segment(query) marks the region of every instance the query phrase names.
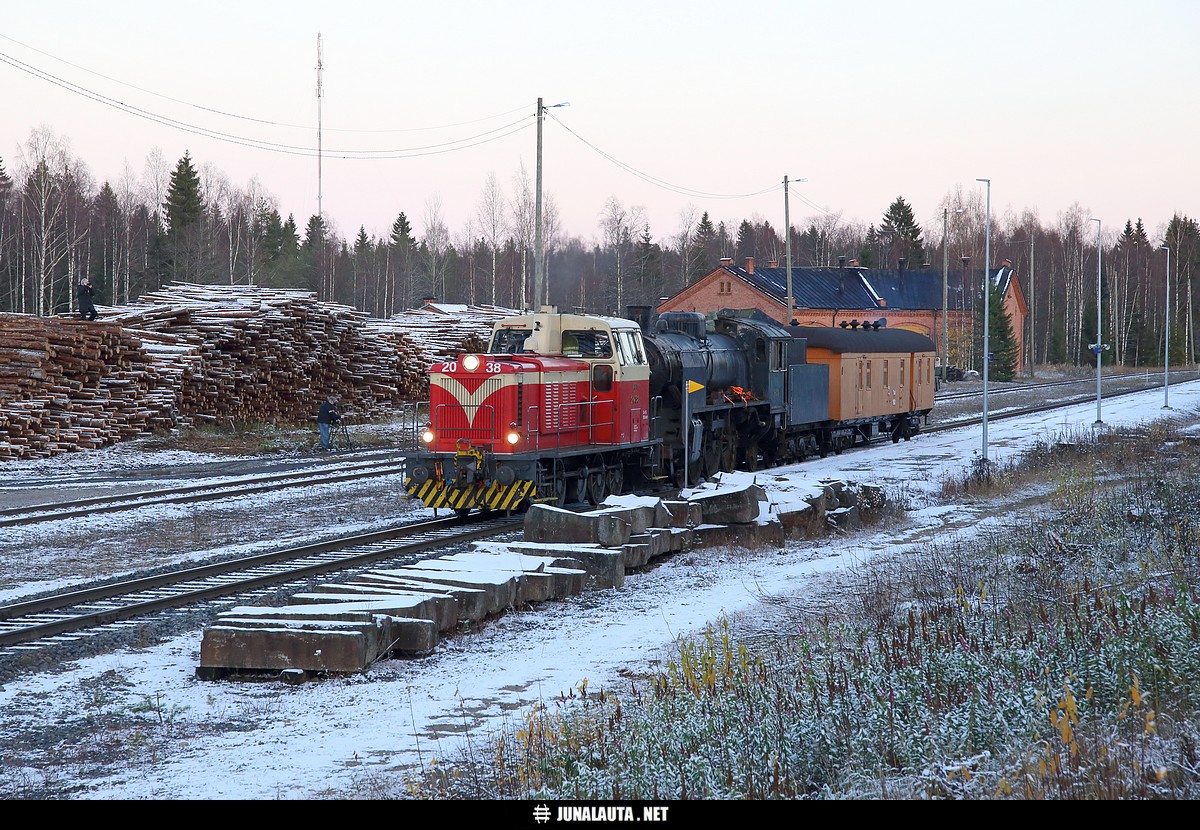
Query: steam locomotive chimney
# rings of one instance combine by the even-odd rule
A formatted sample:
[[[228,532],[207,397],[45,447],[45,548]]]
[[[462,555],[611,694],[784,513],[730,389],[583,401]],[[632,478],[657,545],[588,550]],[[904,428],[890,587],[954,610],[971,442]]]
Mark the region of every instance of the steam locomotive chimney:
[[[637,323],[642,332],[650,332],[651,305],[628,305],[627,310],[628,318]]]

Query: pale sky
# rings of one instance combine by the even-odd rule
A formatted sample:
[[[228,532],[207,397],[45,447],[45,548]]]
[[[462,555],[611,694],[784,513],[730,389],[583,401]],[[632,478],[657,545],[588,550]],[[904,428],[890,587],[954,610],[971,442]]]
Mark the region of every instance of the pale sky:
[[[690,209],[721,221],[761,218],[783,228],[783,177],[790,177],[791,224],[831,212],[850,222],[877,223],[897,195],[912,204],[917,221],[940,236],[941,200],[958,189],[982,198],[989,177],[993,219],[1030,208],[1046,226],[1076,202],[1114,234],[1130,219],[1142,218],[1153,240],[1175,211],[1196,217],[1200,167],[1195,158],[1200,116],[1193,87],[1200,74],[1200,5],[1192,0],[1152,0],[1134,5],[1106,0],[1015,0],[1006,3],[749,0],[734,5],[706,0],[443,2],[436,3],[267,1],[184,4],[122,0],[107,2],[8,3],[0,23],[0,84],[5,100],[0,159],[15,178],[31,131],[44,126],[63,139],[98,181],[120,181],[127,163],[137,177],[156,147],[172,167],[187,150],[200,170],[213,166],[243,189],[254,177],[302,227],[320,205],[340,235],[386,235],[402,210],[421,236],[433,204],[456,239],[476,214],[489,174],[509,197],[522,164],[532,187],[536,170],[535,101],[571,104],[551,111],[543,126],[543,192],[558,205],[566,232],[592,240],[608,199],[644,209],[654,239],[670,242]],[[317,35],[323,42],[320,175],[318,188]]]

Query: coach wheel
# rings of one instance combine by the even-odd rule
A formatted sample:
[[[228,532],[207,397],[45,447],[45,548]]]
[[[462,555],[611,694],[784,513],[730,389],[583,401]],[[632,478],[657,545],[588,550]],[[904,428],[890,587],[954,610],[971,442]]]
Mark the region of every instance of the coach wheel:
[[[746,471],[753,472],[758,471],[759,461],[759,448],[757,443],[752,443],[744,449],[744,466]]]
[[[609,494],[618,495],[622,494],[624,490],[624,472],[622,466],[616,466],[606,472],[605,476],[607,489]]]
[[[590,474],[587,479],[587,502],[595,507],[603,502],[607,494],[605,474],[601,471]]]
[[[721,470],[727,472],[731,472],[736,468],[737,452],[736,444],[730,441],[725,443],[721,455]]]

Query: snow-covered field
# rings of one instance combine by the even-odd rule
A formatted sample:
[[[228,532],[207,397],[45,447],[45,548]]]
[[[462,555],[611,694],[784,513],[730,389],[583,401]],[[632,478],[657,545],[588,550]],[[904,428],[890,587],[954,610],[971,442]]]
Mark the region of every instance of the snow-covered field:
[[[587,690],[628,688],[629,679],[662,661],[673,642],[729,615],[743,628],[770,632],[777,606],[763,598],[804,596],[837,589],[836,576],[871,557],[987,531],[1007,521],[1002,503],[943,504],[938,494],[945,478],[967,468],[982,451],[982,431],[976,426],[754,474],[776,503],[793,500],[819,479],[837,478],[878,485],[908,505],[904,523],[770,550],[706,550],[677,554],[655,568],[629,575],[623,588],[590,593],[497,619],[478,632],[445,640],[428,658],[382,661],[363,674],[290,686],[279,683],[202,682],[194,678],[202,632],[192,631],[160,644],[84,659],[57,672],[23,676],[0,687],[0,797],[67,797],[81,799],[297,799],[317,797],[370,797],[380,782],[395,782],[399,771],[453,756],[464,743],[482,741],[494,730],[519,722],[528,706]],[[149,522],[131,517],[51,523],[0,546],[0,600],[81,578],[85,569],[97,570],[135,534],[154,560],[180,556],[181,537],[209,538],[209,532],[185,527],[201,520],[182,514],[157,516]],[[319,513],[364,526],[387,515],[378,502],[399,489],[394,481],[362,500],[343,488],[247,508],[240,525],[226,514],[213,522],[228,527],[229,545],[278,541],[284,527],[301,536]],[[1097,408],[1091,403],[1019,423],[999,421],[988,426],[988,458],[1000,462],[1034,442],[1092,431]],[[0,467],[0,491],[53,476],[85,476],[127,463],[205,463],[204,457],[132,458],[120,447],[91,455]],[[1188,426],[1200,419],[1200,383],[1171,386],[1171,410],[1164,412],[1162,390],[1121,398],[1102,407],[1105,428],[1171,417]]]

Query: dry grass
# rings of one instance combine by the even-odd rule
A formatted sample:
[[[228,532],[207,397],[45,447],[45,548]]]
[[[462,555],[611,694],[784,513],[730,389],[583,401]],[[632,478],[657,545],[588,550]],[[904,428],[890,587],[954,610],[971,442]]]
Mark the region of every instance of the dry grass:
[[[742,641],[725,623],[681,644],[664,671],[621,692],[581,690],[528,712],[523,721],[484,747],[408,781],[390,794],[400,798],[697,799],[1191,799],[1200,796],[1200,610],[1200,523],[1193,506],[1200,498],[1200,452],[1177,428],[1165,426],[1040,447],[1008,466],[947,482],[947,495],[992,494],[1036,481],[1053,489],[1043,514],[986,539],[877,558],[846,577],[841,593],[824,606],[804,605],[771,640]]]

